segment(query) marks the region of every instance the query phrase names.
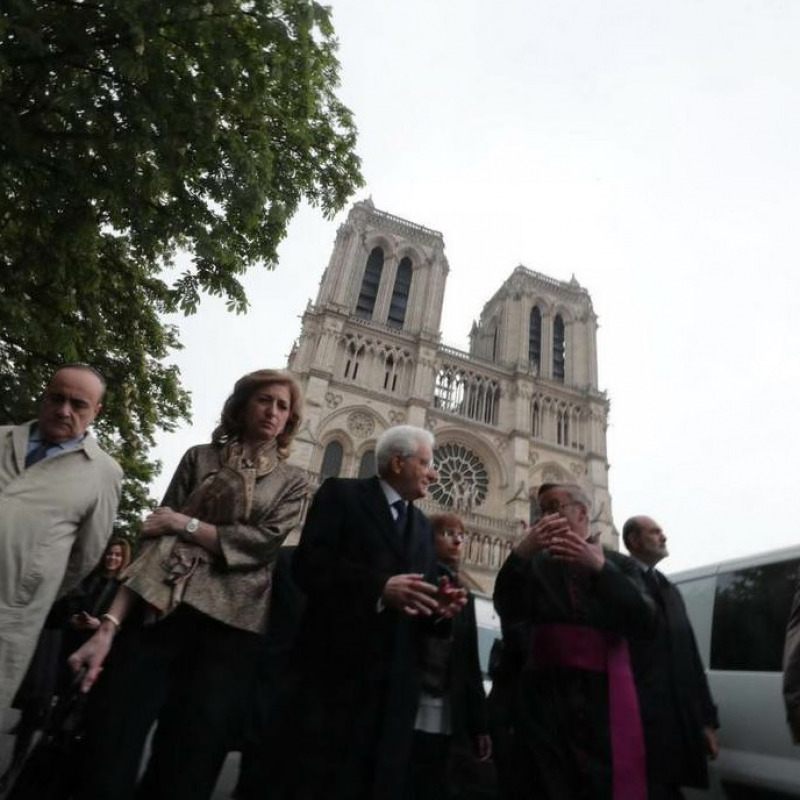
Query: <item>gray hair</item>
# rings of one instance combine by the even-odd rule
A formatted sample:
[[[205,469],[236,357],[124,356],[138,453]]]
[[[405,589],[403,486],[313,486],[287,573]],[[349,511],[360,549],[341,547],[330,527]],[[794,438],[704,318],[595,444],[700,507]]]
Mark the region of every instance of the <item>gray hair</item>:
[[[107,381],[99,370],[88,364],[80,362],[69,362],[59,366],[53,371],[48,380],[48,385],[55,377],[59,372],[70,369],[82,371],[90,373],[99,381],[101,388],[101,399],[105,394],[107,387]]]
[[[433,448],[435,440],[433,434],[425,429],[408,425],[402,425],[388,428],[379,438],[376,444],[375,454],[377,471],[381,476],[387,472],[392,458],[396,455],[406,458],[415,455],[421,445],[426,444]]]

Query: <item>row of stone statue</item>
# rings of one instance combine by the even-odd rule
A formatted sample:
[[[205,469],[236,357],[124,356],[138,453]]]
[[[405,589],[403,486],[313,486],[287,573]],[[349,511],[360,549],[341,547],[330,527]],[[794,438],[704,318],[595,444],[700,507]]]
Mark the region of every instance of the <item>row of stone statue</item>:
[[[499,568],[506,559],[512,548],[512,543],[510,539],[491,536],[474,532],[467,534],[467,540],[464,547],[464,561],[469,564],[495,568]]]

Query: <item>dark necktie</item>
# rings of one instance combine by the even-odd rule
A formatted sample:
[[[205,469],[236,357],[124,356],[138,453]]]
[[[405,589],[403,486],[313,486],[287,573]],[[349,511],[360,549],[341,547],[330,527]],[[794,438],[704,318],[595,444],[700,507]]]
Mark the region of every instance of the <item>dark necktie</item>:
[[[660,591],[660,586],[657,573],[655,571],[653,567],[644,572],[644,579],[651,593],[656,599],[660,599],[661,594]]]
[[[392,503],[393,508],[397,511],[397,516],[394,522],[399,533],[403,534],[405,530],[407,515],[407,505],[405,501],[401,499]]]
[[[25,460],[25,467],[27,468],[40,461],[46,457],[48,449],[51,445],[48,443],[43,441],[29,452]]]

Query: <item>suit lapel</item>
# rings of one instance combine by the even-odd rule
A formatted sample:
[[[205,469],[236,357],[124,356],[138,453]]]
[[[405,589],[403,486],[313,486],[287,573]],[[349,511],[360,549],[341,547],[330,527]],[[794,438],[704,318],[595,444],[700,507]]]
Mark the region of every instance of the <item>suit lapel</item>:
[[[645,581],[651,594],[658,604],[663,608],[665,604],[663,576],[655,569],[651,569],[653,571],[644,573]]]
[[[664,577],[660,584],[667,622],[670,628],[679,623],[683,606],[677,589]]]
[[[409,508],[409,527],[407,531],[407,555],[411,571],[418,572],[428,573],[434,564],[432,535],[430,529],[423,521],[424,517],[420,511],[410,503]]]

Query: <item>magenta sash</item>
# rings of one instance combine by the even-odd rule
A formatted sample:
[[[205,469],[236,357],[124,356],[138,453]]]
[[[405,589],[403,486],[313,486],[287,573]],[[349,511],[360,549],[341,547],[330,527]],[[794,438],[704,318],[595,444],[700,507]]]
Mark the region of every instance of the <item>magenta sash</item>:
[[[533,669],[563,666],[608,674],[610,740],[612,754],[613,800],[647,800],[647,790],[645,749],[637,694],[632,671],[627,641],[621,636],[582,626],[563,624],[534,625],[528,662]]]

